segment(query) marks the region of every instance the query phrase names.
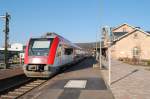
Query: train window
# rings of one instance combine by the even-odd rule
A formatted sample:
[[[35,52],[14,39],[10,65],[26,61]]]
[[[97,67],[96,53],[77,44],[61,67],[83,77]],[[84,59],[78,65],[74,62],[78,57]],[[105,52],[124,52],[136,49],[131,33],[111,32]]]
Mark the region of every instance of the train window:
[[[50,44],[50,41],[34,41],[32,48],[49,48]]]
[[[73,48],[65,48],[65,50],[64,54],[67,55],[71,55],[73,52]]]
[[[32,56],[47,56],[49,52],[49,50],[51,43],[52,39],[42,39],[38,38],[40,39],[31,39],[30,43],[29,44],[29,55]]]

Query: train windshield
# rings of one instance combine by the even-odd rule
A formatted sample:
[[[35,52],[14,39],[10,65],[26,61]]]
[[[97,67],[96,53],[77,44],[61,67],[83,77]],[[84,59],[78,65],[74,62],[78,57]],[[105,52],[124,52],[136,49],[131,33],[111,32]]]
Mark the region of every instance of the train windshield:
[[[50,48],[52,40],[53,39],[31,39],[29,46],[29,56],[47,56],[49,53]]]

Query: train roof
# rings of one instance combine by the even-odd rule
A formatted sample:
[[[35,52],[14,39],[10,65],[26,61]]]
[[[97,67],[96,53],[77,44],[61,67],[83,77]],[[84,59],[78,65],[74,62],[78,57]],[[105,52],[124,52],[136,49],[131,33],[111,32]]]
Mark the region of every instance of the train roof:
[[[41,38],[54,38],[59,37],[57,38],[62,39],[60,40],[66,43],[72,47],[79,48],[77,49],[82,49],[82,48],[73,43],[61,36],[54,32],[47,32],[47,33],[41,36]]]
[[[63,38],[63,37],[54,32],[49,32],[45,33],[45,34],[40,37],[42,38],[55,38],[57,36]]]

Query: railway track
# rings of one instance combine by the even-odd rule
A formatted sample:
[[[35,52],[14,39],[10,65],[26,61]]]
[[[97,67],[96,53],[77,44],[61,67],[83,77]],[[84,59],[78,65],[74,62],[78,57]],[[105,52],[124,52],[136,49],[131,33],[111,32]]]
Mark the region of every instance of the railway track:
[[[57,73],[53,75],[48,79],[40,79],[26,78],[27,79],[23,78],[24,79],[26,80],[20,82],[16,82],[16,84],[6,88],[4,90],[0,90],[0,99],[16,99],[20,97],[30,91],[39,86],[43,84],[51,78],[56,76],[56,75],[61,73],[72,67],[73,66],[65,66],[67,67],[62,67],[60,71],[57,72]],[[74,64],[74,65],[80,63],[83,59],[79,61],[75,63]],[[21,78],[19,77],[18,77],[19,79]],[[13,83],[15,83],[14,81]]]
[[[22,82],[22,86],[21,84],[20,86],[10,90],[9,89],[8,87],[9,92],[8,90],[6,93],[2,94],[1,93],[0,99],[16,99],[20,97],[26,93],[39,86],[48,80],[38,79],[30,79],[30,81]]]

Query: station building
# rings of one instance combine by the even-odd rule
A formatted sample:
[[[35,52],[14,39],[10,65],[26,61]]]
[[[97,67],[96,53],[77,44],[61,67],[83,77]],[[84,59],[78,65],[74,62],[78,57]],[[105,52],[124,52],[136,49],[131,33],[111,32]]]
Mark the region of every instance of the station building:
[[[149,60],[150,58],[150,33],[148,32],[146,32],[139,27],[135,27],[126,23],[121,25],[116,27],[117,28],[112,29],[111,34],[111,38],[112,44],[111,48],[112,58],[116,59],[123,58],[137,58],[143,60]]]

